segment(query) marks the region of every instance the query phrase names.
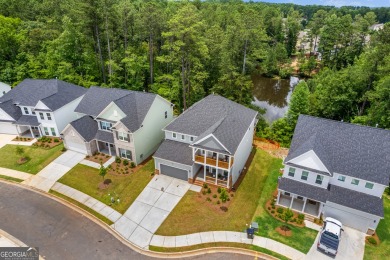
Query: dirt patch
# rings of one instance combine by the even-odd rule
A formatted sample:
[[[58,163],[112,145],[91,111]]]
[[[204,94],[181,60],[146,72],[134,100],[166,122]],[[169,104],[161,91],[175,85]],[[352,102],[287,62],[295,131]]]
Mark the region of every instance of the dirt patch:
[[[103,164],[111,158],[111,156],[106,154],[97,152],[98,153],[96,153],[92,156],[87,155],[85,159],[99,164]]]
[[[274,230],[277,232],[281,235],[283,236],[290,237],[292,235],[292,231],[290,230],[286,230],[286,229],[282,227],[278,227]]]
[[[21,165],[29,161],[29,158],[23,157],[21,158],[19,158],[17,162],[17,164]]]
[[[29,142],[33,140],[33,138],[25,137],[21,137],[17,136],[17,137],[12,140],[12,141],[23,142]]]
[[[56,137],[52,137],[44,136],[40,138],[33,144],[32,144],[33,146],[38,147],[49,149],[50,149],[61,144],[62,143],[62,139]]]
[[[222,194],[218,192],[218,187],[209,185],[203,187],[200,193],[199,191],[197,198],[196,196],[196,201],[201,204],[209,208],[218,213],[223,214],[229,210],[229,207],[231,203],[234,199],[235,193],[232,191],[228,192],[226,188],[227,198],[226,202],[222,202],[221,198],[220,197],[221,195]],[[221,193],[222,191],[222,188],[220,188]]]
[[[273,157],[277,158],[284,159],[287,157],[289,150],[288,148],[280,147],[280,146],[277,142],[270,140],[269,140],[262,138],[255,137],[254,141],[253,142],[254,146],[264,151],[265,151]]]

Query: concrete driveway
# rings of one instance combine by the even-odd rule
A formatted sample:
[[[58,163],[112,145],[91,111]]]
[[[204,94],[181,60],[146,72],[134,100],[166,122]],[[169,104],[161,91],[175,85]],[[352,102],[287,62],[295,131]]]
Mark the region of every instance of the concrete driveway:
[[[7,144],[9,144],[16,136],[16,135],[0,134],[0,148],[1,148]]]
[[[68,172],[71,169],[85,158],[85,155],[80,153],[68,150],[39,172],[39,173],[25,181],[23,183],[28,185],[42,190],[48,192],[55,182]]]
[[[359,260],[363,259],[364,254],[365,240],[365,235],[364,233],[348,227],[343,227],[344,231],[342,234],[341,240],[338,251],[337,256],[333,259],[338,259],[342,260],[347,259]],[[317,250],[317,243],[319,238],[319,234],[318,234],[314,244],[306,256],[307,260],[311,259],[320,260],[328,260],[332,258],[323,253]]]
[[[164,175],[156,175],[149,183],[121,218],[113,224],[113,228],[126,238],[131,242],[143,248],[147,248],[153,235],[186,193],[191,185],[185,181],[180,180]]]

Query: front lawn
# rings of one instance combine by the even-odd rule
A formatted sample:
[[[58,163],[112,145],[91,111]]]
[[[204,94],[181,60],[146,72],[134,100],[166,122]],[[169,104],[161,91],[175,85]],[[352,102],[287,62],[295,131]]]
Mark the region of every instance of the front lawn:
[[[103,179],[99,174],[99,170],[91,167],[79,164],[72,169],[59,180],[60,183],[67,185],[93,197],[98,200],[110,206],[119,212],[124,213],[145,187],[152,178],[151,173],[154,173],[154,163],[152,159],[143,166],[133,173],[122,175],[108,173],[105,177],[105,179],[109,179],[113,182],[104,190],[99,189],[99,183],[101,183]],[[119,198],[120,202],[111,205],[110,198],[112,197]]]
[[[7,145],[0,149],[0,167],[7,168],[32,174],[36,174],[40,171],[55,159],[63,153],[61,152],[63,145],[59,145],[53,148],[49,149],[39,147],[27,146]],[[18,164],[18,160],[23,156],[17,154],[16,151],[17,147],[22,148],[24,152],[23,157],[27,156],[30,158],[27,162],[22,164]]]
[[[371,260],[390,259],[390,195],[388,198],[385,194],[383,197],[384,203],[384,219],[381,220],[376,230],[376,232],[380,240],[380,244],[376,246],[366,243],[365,250],[364,259]]]
[[[317,234],[317,231],[307,228],[296,227],[289,224],[286,225],[290,227],[292,234],[290,237],[283,236],[274,230],[284,224],[286,224],[274,218],[267,212],[265,208],[265,204],[268,200],[272,198],[272,194],[277,187],[277,182],[279,175],[280,177],[279,170],[282,167],[281,160],[274,160],[272,165],[269,169],[268,173],[269,173],[268,177],[263,184],[264,188],[262,190],[260,198],[258,202],[258,207],[254,215],[254,219],[259,223],[259,230],[257,235],[270,238],[292,247],[304,253],[308,252],[313,244]]]
[[[256,154],[246,175],[230,202],[227,212],[223,212],[216,207],[210,207],[210,202],[206,201],[199,201],[196,196],[202,196],[197,193],[189,190],[187,193],[156,232],[157,234],[169,236],[176,235],[181,235],[199,232],[224,230],[231,231],[242,231],[246,228],[246,224],[250,223],[257,207],[259,198],[261,194],[269,172],[273,169],[277,171],[280,167],[281,160],[270,157],[267,153],[261,150],[256,150]]]

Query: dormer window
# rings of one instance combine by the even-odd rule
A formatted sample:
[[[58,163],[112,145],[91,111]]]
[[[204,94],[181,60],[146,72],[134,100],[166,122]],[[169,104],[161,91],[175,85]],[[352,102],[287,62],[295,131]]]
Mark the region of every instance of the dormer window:
[[[290,167],[289,169],[288,176],[293,177],[294,177],[295,173],[295,168]]]
[[[177,134],[176,133],[172,133],[172,137],[176,139],[177,138]]]
[[[101,129],[109,131],[111,131],[112,125],[112,123],[106,122],[105,121],[101,121],[100,123]]]
[[[181,139],[184,140],[185,139],[185,135],[181,135]]]
[[[165,120],[167,117],[167,111],[165,111]]]
[[[314,183],[321,185],[322,185],[323,179],[324,177],[320,175],[317,175],[316,180],[316,182]]]
[[[27,107],[24,107],[24,113],[28,115],[29,113],[29,111]]]
[[[191,143],[192,142],[194,141],[194,137],[191,136],[190,139]]]
[[[48,120],[52,120],[51,114],[50,113],[46,113],[47,119]]]

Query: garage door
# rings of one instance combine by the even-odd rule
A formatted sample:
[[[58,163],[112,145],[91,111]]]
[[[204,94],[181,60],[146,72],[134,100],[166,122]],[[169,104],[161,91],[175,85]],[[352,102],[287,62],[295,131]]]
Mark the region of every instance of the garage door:
[[[18,133],[16,127],[16,126],[10,123],[0,123],[0,133],[5,134],[13,134],[17,135]]]
[[[369,227],[370,220],[361,216],[342,210],[332,207],[326,206],[324,209],[324,217],[330,217],[334,218],[338,220],[344,225],[361,231],[366,233]]]
[[[87,151],[85,143],[81,143],[68,140],[65,137],[65,141],[67,149],[71,150],[85,154],[87,154]]]
[[[160,165],[160,170],[161,174],[162,174],[173,177],[179,179],[187,181],[188,179],[188,172],[189,171],[180,169],[165,165],[161,164]]]

